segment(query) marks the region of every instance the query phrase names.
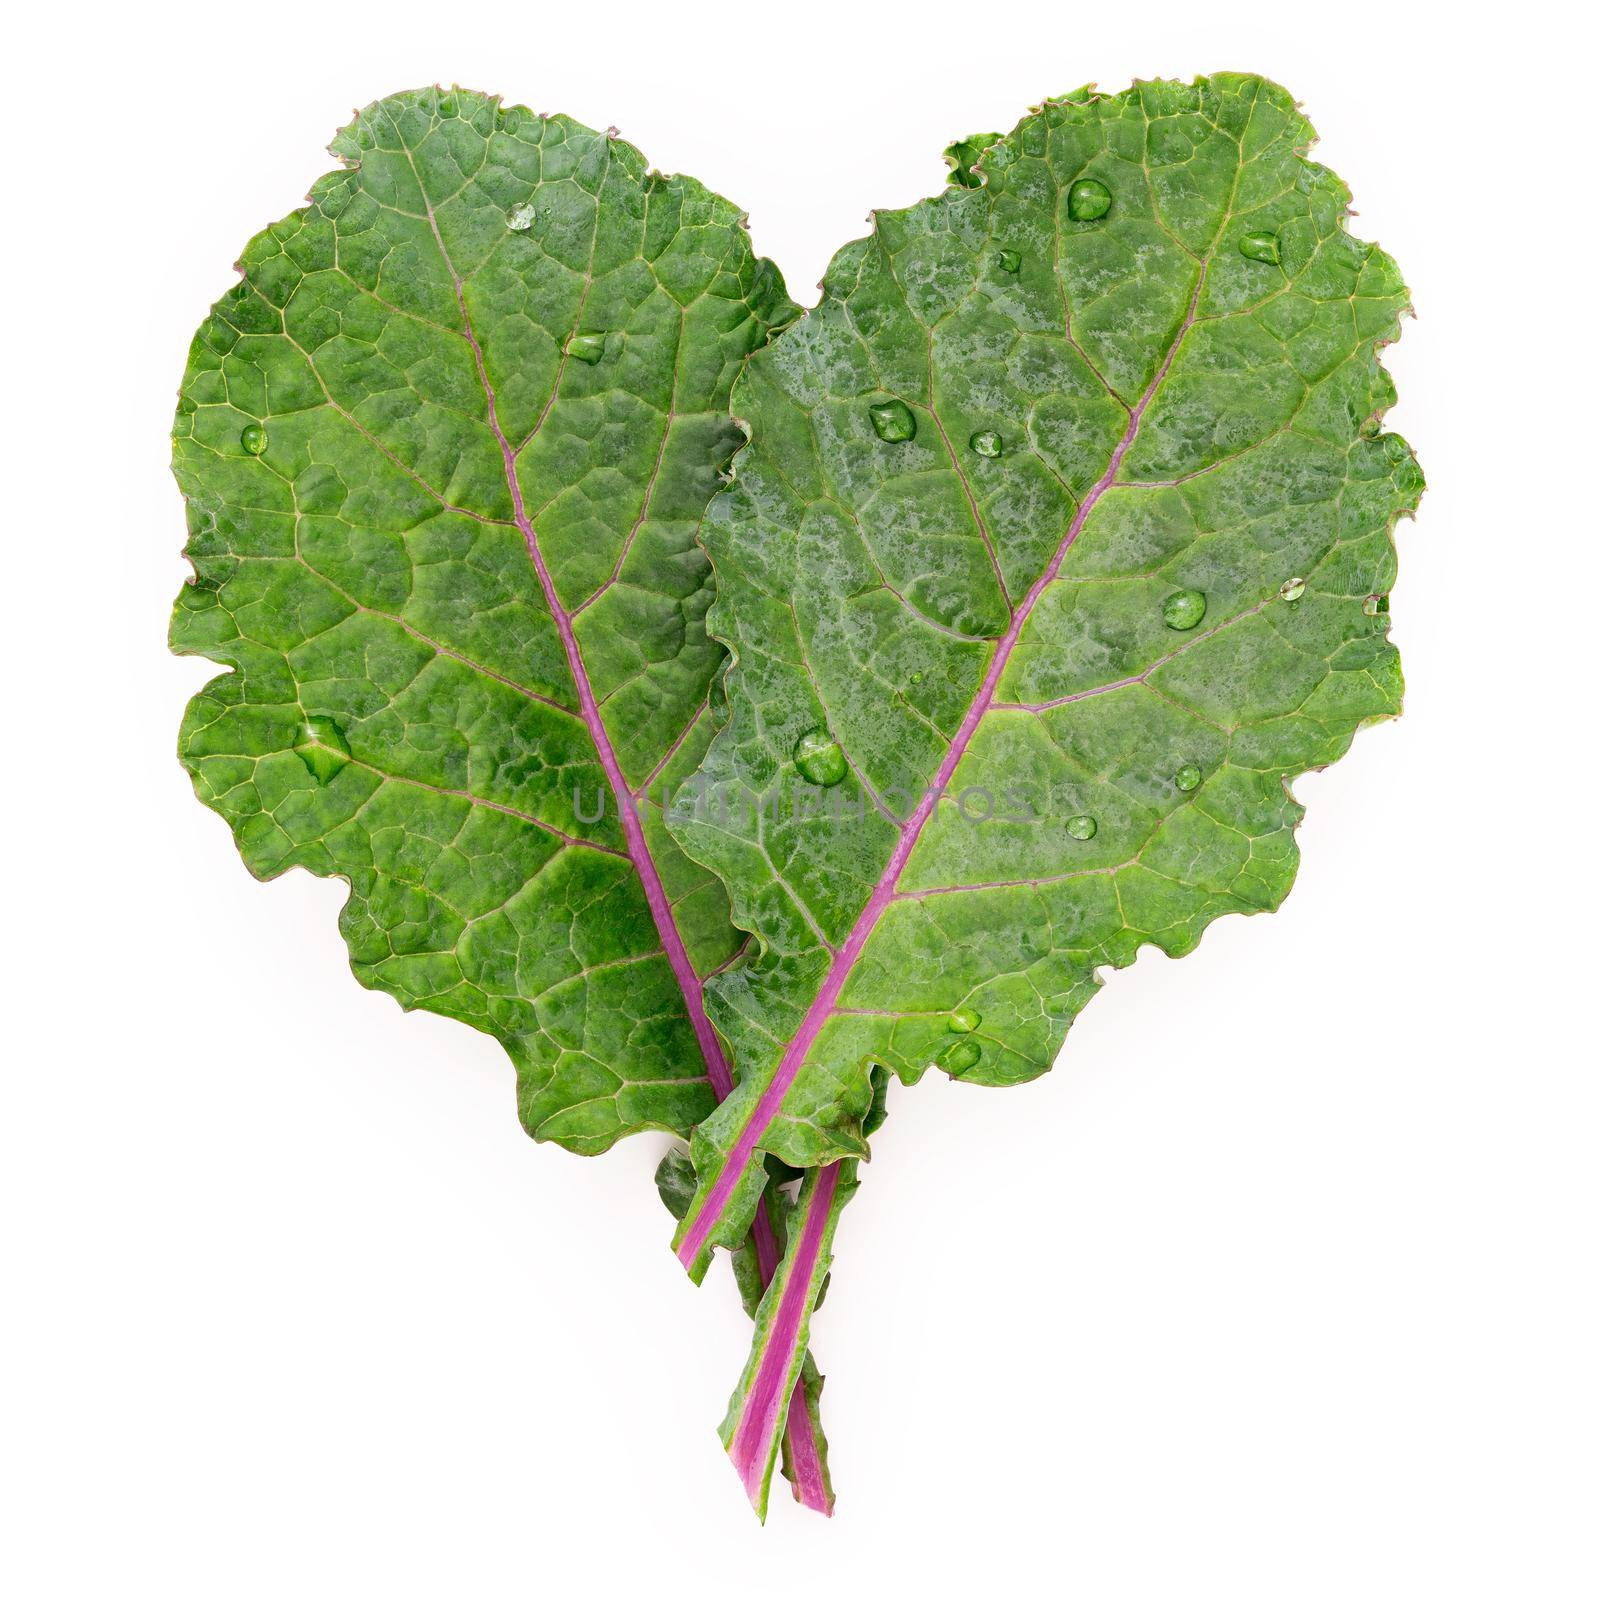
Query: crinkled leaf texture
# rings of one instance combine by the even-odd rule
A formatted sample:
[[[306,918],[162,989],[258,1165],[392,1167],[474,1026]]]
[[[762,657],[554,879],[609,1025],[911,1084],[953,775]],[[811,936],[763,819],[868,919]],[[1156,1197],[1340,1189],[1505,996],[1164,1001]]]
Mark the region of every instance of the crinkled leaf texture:
[[[176,603],[173,647],[229,665],[188,706],[180,752],[201,798],[229,821],[249,868],[264,879],[295,865],[351,884],[340,924],[361,982],[496,1035],[516,1062],[521,1118],[531,1134],[589,1154],[642,1127],[688,1130],[715,1104],[707,1064],[719,1049],[700,1008],[699,982],[738,950],[722,886],[672,844],[657,800],[635,813],[618,801],[693,769],[711,732],[706,702],[722,656],[704,629],[710,574],[695,529],[738,440],[726,403],[742,359],[795,313],[771,264],[754,257],[739,211],[692,180],[647,172],[639,152],[615,138],[471,93],[422,90],[372,104],[334,142],[345,168],[318,181],[308,204],[249,243],[240,281],[215,307],[193,341],[175,428],[175,469],[188,504],[193,580]]]
[[[933,1064],[978,1085],[1018,1084],[1047,1070],[1104,968],[1127,965],[1146,942],[1182,956],[1218,915],[1276,908],[1296,870],[1294,775],[1336,759],[1361,724],[1399,711],[1402,678],[1386,626],[1396,517],[1415,508],[1423,480],[1406,444],[1378,424],[1393,395],[1378,352],[1397,335],[1408,294],[1390,257],[1346,233],[1348,190],[1304,154],[1315,136],[1285,91],[1256,77],[1230,75],[1049,101],[1007,135],[958,145],[956,187],[904,211],[877,213],[872,234],[836,255],[819,306],[748,364],[732,403],[750,433],[732,485],[711,504],[704,536],[719,582],[710,630],[729,644],[728,718],[669,823],[687,852],[721,876],[756,950],[710,985],[709,1009],[741,1065],[739,1086],[695,1134],[699,1189],[677,1239],[691,1270],[742,1233],[763,1180],[761,1151],[800,1167],[861,1155],[875,1063],[912,1082]]]

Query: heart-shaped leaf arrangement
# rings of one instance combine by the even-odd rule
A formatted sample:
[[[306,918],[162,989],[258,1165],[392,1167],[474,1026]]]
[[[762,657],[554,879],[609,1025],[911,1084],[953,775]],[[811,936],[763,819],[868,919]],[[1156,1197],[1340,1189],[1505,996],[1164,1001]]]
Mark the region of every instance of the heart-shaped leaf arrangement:
[[[1399,711],[1399,660],[1387,637],[1394,525],[1423,488],[1410,448],[1380,425],[1394,394],[1378,360],[1408,302],[1393,261],[1347,234],[1345,186],[1305,156],[1314,135],[1284,90],[1233,75],[1048,100],[1011,131],[953,145],[951,185],[838,253],[816,309],[800,315],[731,206],[690,179],[660,177],[622,140],[460,90],[402,93],[359,113],[306,207],[260,234],[192,344],[174,435],[195,576],[177,602],[173,646],[230,666],[189,704],[180,755],[258,877],[300,866],[350,882],[342,928],[360,981],[500,1038],[516,1066],[520,1117],[531,1135],[591,1155],[644,1128],[688,1137],[657,1174],[691,1273],[728,1248],[757,1332],[722,1435],[759,1512],[778,1457],[803,1504],[832,1508],[809,1335],[839,1220],[894,1077],[911,1084],[931,1066],[970,1084],[1015,1085],[1048,1070],[1078,1009],[1147,942],[1183,955],[1216,915],[1275,908],[1296,867],[1294,775],[1337,758],[1361,724]]]

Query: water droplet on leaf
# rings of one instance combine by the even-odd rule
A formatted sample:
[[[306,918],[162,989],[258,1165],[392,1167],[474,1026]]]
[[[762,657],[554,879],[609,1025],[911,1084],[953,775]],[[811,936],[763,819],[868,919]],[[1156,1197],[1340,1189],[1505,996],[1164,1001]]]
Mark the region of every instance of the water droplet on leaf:
[[[1283,583],[1279,592],[1282,599],[1287,602],[1295,602],[1303,596],[1306,590],[1306,582],[1303,578],[1293,577]]]
[[[265,428],[259,424],[252,423],[245,426],[240,433],[240,444],[246,453],[253,456],[261,456],[267,448],[267,434]]]
[[[1251,260],[1275,265],[1279,263],[1280,257],[1277,235],[1271,232],[1259,231],[1243,235],[1239,243],[1239,253]]]
[[[1021,258],[1018,252],[1007,249],[1003,249],[998,252],[996,264],[1001,271],[1011,274],[1019,273],[1021,262]]]
[[[838,744],[824,728],[816,728],[801,736],[794,748],[793,756],[796,767],[807,781],[819,787],[831,787],[843,780],[848,769],[844,755]]]
[[[1074,221],[1092,221],[1104,216],[1110,209],[1112,202],[1112,194],[1105,184],[1093,178],[1084,178],[1074,182],[1068,193],[1067,208],[1069,218]]]
[[[905,442],[912,439],[916,432],[916,423],[914,415],[902,401],[896,399],[871,405],[868,409],[872,425],[879,438],[887,442]]]
[[[984,430],[973,434],[969,441],[971,448],[980,456],[992,459],[1002,455],[1004,447],[1002,438],[996,431]]]
[[[923,681],[923,674],[920,670],[911,673],[909,681],[914,685]]]
[[[982,1020],[981,1013],[969,1008],[957,1008],[950,1013],[948,1027],[951,1032],[962,1034],[971,1033],[979,1026]]]
[[[1090,840],[1097,833],[1097,820],[1092,815],[1080,814],[1069,818],[1064,827],[1070,837],[1082,841]]]
[[[1174,592],[1165,599],[1162,606],[1162,617],[1166,626],[1176,631],[1187,631],[1197,626],[1204,616],[1206,609],[1206,598],[1203,592],[1195,589],[1183,589]]]
[[[952,1077],[959,1077],[972,1070],[981,1061],[982,1049],[978,1042],[968,1037],[952,1041],[936,1056],[936,1065]]]
[[[566,340],[565,353],[571,358],[593,366],[600,361],[605,351],[605,334],[575,334]]]
[[[1175,786],[1182,792],[1191,792],[1199,786],[1203,776],[1200,767],[1193,763],[1186,763],[1179,768],[1174,777]]]
[[[509,231],[524,232],[531,230],[537,215],[536,209],[531,201],[525,201],[510,208],[506,214],[506,225]]]
[[[319,784],[327,784],[350,760],[350,748],[338,724],[331,718],[318,715],[306,717],[293,750]]]

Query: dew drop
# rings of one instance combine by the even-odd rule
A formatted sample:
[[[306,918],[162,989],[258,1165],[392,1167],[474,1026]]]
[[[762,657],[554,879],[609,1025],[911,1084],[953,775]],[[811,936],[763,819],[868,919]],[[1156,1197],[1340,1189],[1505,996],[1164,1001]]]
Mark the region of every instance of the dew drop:
[[[877,405],[867,405],[867,414],[872,420],[872,432],[891,445],[905,445],[907,438],[917,438],[917,420],[904,400],[878,400]]]
[[[319,784],[326,785],[350,760],[350,748],[338,724],[331,718],[315,715],[306,717],[293,750]]]
[[[936,1065],[952,1077],[960,1077],[978,1065],[982,1055],[982,1049],[977,1041],[968,1036],[950,1042],[936,1057]]]
[[[1007,249],[1001,249],[995,259],[999,270],[1011,274],[1019,273],[1022,258],[1018,252]]]
[[[1370,594],[1363,602],[1362,609],[1364,614],[1368,616],[1377,616],[1387,614],[1389,610],[1389,601],[1387,595],[1379,594]]]
[[[1182,792],[1191,792],[1199,786],[1203,776],[1200,767],[1193,763],[1186,763],[1179,768],[1174,776],[1175,785]]]
[[[1260,231],[1247,233],[1241,237],[1239,244],[1239,253],[1250,260],[1277,265],[1280,260],[1279,248],[1277,235],[1271,232]]]
[[[950,1014],[948,1022],[949,1031],[960,1034],[967,1034],[975,1031],[982,1021],[981,1013],[968,1007],[954,1009]]]
[[[1068,818],[1065,828],[1069,836],[1080,841],[1086,841],[1094,837],[1097,831],[1097,820],[1092,815],[1080,814]]]
[[[1084,178],[1074,182],[1068,193],[1067,208],[1069,218],[1074,221],[1092,221],[1103,217],[1110,209],[1112,202],[1112,194],[1105,184],[1093,178]]]
[[[506,214],[506,225],[509,230],[515,232],[527,232],[532,228],[537,214],[534,204],[529,200],[510,207]]]
[[[259,424],[251,423],[243,428],[240,435],[240,445],[246,453],[252,456],[261,456],[265,451],[268,443],[266,429]]]
[[[919,670],[910,674],[909,681],[913,684],[920,684],[923,680],[923,673]]]
[[[1283,583],[1280,588],[1279,594],[1284,601],[1292,603],[1299,600],[1306,591],[1306,581],[1299,577],[1293,577]]]
[[[916,432],[916,419],[907,405],[897,399],[871,404],[868,409],[872,425],[879,438],[887,442],[905,442],[912,439]]]
[[[991,459],[998,458],[1003,454],[1004,446],[1002,438],[998,433],[992,430],[985,430],[974,433],[969,440],[970,447],[980,456]]]
[[[793,755],[795,766],[807,781],[819,787],[831,787],[843,780],[848,769],[842,750],[826,729],[818,727],[802,735],[795,745]]]
[[[1195,589],[1182,589],[1170,594],[1162,604],[1162,618],[1167,627],[1176,631],[1187,631],[1193,629],[1204,617],[1206,609],[1206,598],[1203,592]]]
[[[574,334],[565,342],[565,352],[568,357],[593,366],[602,359],[605,351],[606,336],[602,334]]]

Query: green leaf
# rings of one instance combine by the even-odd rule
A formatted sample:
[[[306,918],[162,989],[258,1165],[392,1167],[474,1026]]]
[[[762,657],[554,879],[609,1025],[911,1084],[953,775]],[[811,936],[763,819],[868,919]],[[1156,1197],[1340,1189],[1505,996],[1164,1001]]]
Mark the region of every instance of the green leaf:
[[[1229,75],[1046,103],[1002,139],[957,146],[962,185],[904,211],[876,213],[873,235],[838,252],[819,306],[751,361],[733,396],[751,439],[704,532],[720,586],[710,629],[729,644],[728,717],[670,825],[686,851],[722,877],[756,953],[711,984],[710,1011],[741,1064],[738,1089],[695,1133],[699,1192],[678,1235],[678,1254],[699,1273],[712,1245],[738,1240],[761,1188],[763,1151],[801,1167],[864,1154],[875,1062],[912,1083],[932,1065],[977,1085],[1018,1084],[1047,1070],[1104,968],[1128,965],[1145,943],[1182,956],[1217,915],[1274,909],[1290,888],[1297,858],[1292,777],[1337,759],[1361,724],[1399,711],[1402,680],[1381,597],[1394,579],[1393,523],[1416,506],[1423,479],[1402,439],[1372,434],[1394,395],[1378,351],[1396,336],[1408,294],[1390,257],[1346,233],[1348,190],[1304,155],[1314,135],[1285,91],[1258,78]]]
[[[249,870],[266,879],[296,865],[351,885],[340,924],[361,982],[495,1035],[516,1063],[520,1114],[530,1134],[589,1154],[642,1127],[690,1130],[730,1080],[700,999],[701,979],[738,951],[722,886],[677,849],[663,827],[659,793],[701,757],[721,651],[704,633],[709,574],[695,529],[739,438],[726,406],[741,361],[794,313],[775,268],[754,256],[739,211],[692,180],[650,173],[633,147],[561,117],[542,117],[474,93],[419,90],[370,105],[334,142],[344,167],[315,183],[309,205],[259,234],[245,250],[241,278],[194,337],[174,431],[175,469],[187,502],[194,581],[178,597],[172,646],[228,665],[188,706],[179,751],[201,798],[229,821]]]

